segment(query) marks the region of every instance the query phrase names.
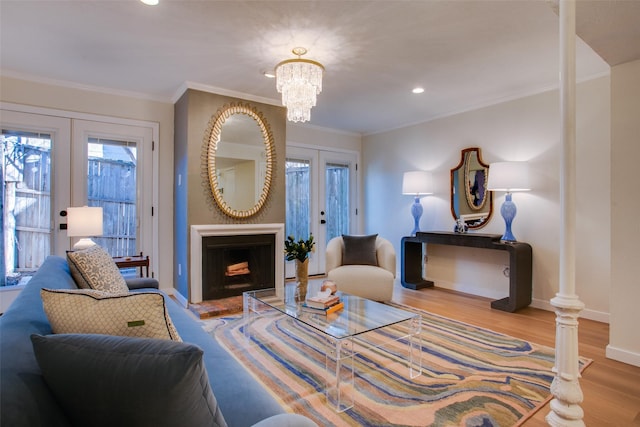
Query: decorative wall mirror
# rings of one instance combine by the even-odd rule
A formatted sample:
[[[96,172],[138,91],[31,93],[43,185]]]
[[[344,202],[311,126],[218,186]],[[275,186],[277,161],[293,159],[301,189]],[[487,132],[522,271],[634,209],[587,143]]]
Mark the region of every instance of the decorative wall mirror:
[[[492,214],[493,208],[492,192],[487,190],[487,180],[490,166],[482,161],[479,148],[469,148],[462,150],[460,164],[451,170],[451,211],[455,220],[462,219],[471,230],[483,227],[489,220]]]
[[[224,105],[212,118],[207,150],[207,170],[212,193],[217,204],[226,215],[235,218],[246,218],[256,214],[263,206],[269,194],[272,178],[274,144],[273,137],[268,124],[263,116],[254,108],[244,105]]]

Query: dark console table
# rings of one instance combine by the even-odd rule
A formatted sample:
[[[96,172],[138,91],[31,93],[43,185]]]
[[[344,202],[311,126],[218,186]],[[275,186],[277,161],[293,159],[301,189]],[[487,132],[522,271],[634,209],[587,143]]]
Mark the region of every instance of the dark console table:
[[[502,299],[491,302],[491,308],[512,312],[529,305],[532,299],[532,249],[529,244],[521,242],[500,242],[501,235],[488,234],[441,232],[419,232],[414,236],[402,238],[402,255],[401,282],[404,287],[412,289],[420,289],[433,286],[433,282],[422,278],[423,243],[450,245],[499,250],[506,250],[509,254],[509,296]]]

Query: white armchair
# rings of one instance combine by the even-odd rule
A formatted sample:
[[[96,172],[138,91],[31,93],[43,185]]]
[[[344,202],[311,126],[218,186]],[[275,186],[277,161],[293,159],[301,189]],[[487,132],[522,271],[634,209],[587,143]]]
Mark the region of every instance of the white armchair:
[[[393,245],[387,240],[378,236],[375,240],[375,248],[377,265],[343,265],[344,240],[340,235],[329,241],[326,248],[326,270],[327,278],[335,283],[339,291],[376,301],[388,301],[392,299],[396,267],[396,255]]]

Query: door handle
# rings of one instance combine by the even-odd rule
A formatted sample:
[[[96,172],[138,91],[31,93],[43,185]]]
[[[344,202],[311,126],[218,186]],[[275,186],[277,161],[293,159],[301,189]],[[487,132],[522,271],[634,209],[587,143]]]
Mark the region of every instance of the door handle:
[[[65,223],[60,223],[59,225],[59,229],[62,230],[67,230],[67,224]],[[65,210],[61,210],[59,213],[60,216],[62,217],[66,217],[67,215],[67,211]]]

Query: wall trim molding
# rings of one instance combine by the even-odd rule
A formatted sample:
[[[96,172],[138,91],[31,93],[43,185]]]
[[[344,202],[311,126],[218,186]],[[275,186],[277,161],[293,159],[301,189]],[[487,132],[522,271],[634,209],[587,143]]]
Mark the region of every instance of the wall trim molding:
[[[640,367],[640,353],[635,353],[628,350],[617,347],[611,345],[607,345],[606,350],[606,357],[611,359],[635,366]]]
[[[241,100],[251,101],[275,106],[284,107],[279,99],[268,98],[232,90],[200,83],[190,81],[186,81],[179,87],[171,98],[171,102],[175,104],[185,92],[189,89],[225,96],[237,98]]]
[[[425,119],[407,123],[391,128],[369,133],[362,133],[363,137],[371,136],[409,127],[415,126],[441,119],[478,110],[513,101],[533,96],[547,92],[559,90],[559,83],[552,83],[554,84],[541,85],[527,89],[515,90],[509,93],[496,94],[497,96],[476,101],[469,104],[463,107],[439,114],[431,116]],[[576,81],[578,84],[599,78],[610,76],[610,68],[608,71],[599,73],[581,78]]]
[[[12,78],[18,80],[55,86],[78,90],[87,91],[109,95],[120,96],[131,98],[163,103],[170,103],[171,99],[166,97],[153,95],[146,93],[98,86],[63,80],[54,79],[15,72],[11,70],[1,70],[2,77]]]

